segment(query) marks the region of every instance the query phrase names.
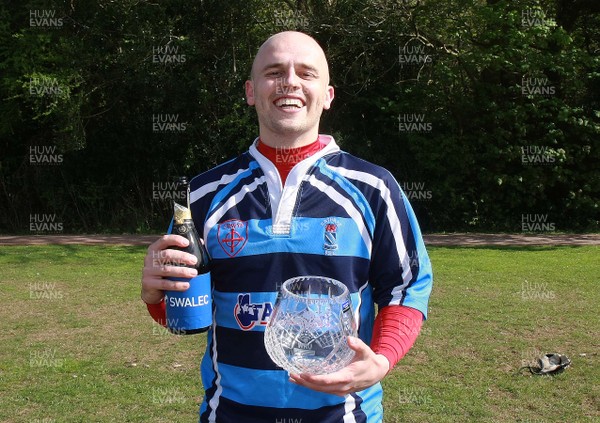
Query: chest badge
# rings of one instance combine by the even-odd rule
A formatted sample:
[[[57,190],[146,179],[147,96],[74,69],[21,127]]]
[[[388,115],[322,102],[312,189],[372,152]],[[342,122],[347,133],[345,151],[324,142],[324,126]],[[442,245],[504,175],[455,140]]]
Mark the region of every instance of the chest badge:
[[[336,218],[328,218],[321,223],[324,228],[324,232],[323,239],[324,241],[323,246],[325,255],[334,255],[336,250],[338,249],[338,232],[339,224]]]
[[[248,222],[244,222],[237,219],[231,219],[218,225],[217,236],[219,244],[224,251],[229,257],[233,257],[237,256],[247,243],[248,237]]]

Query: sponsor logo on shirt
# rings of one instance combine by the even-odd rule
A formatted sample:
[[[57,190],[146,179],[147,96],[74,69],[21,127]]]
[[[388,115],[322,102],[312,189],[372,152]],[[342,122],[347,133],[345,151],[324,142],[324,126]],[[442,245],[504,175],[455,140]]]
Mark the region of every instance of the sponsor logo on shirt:
[[[218,242],[226,254],[230,257],[234,257],[239,254],[246,244],[248,239],[248,222],[244,222],[237,219],[232,219],[221,223],[218,226],[217,234]]]
[[[238,294],[238,302],[234,308],[234,314],[238,324],[242,330],[246,331],[251,329],[258,325],[266,326],[273,311],[273,306],[271,302],[257,303],[251,303],[251,295],[248,293]]]

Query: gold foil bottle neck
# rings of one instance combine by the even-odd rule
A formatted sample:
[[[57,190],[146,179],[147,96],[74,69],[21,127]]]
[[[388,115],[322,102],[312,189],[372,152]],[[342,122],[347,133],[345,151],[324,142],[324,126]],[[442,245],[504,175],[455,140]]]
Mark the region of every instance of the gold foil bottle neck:
[[[191,220],[192,218],[191,211],[187,208],[182,206],[175,202],[174,205],[174,221],[176,224],[180,224],[184,223],[184,220]]]

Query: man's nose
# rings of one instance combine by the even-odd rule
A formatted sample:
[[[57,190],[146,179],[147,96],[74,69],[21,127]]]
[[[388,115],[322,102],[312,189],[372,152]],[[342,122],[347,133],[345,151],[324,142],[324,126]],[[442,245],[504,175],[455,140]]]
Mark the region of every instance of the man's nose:
[[[299,85],[300,79],[293,68],[290,68],[290,69],[286,71],[284,76],[283,78],[283,82],[284,86],[289,87],[299,87]]]

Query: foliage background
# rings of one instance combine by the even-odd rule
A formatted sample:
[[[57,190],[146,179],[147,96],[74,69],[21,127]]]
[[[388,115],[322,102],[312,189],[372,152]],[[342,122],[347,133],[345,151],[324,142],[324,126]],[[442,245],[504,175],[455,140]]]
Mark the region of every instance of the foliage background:
[[[600,3],[593,0],[398,0],[260,1],[160,1],[128,0],[3,2],[0,9],[0,233],[30,232],[32,215],[52,215],[63,224],[64,232],[136,232],[163,231],[171,213],[169,200],[156,200],[157,187],[183,175],[192,176],[244,151],[258,133],[254,111],[245,104],[243,89],[255,51],[270,34],[289,28],[313,34],[327,52],[336,93],[334,107],[324,115],[321,132],[332,133],[345,150],[387,167],[407,190],[416,189],[412,202],[424,231],[522,231],[522,216],[545,216],[559,231],[593,231],[599,229],[600,49]],[[152,122],[155,115],[173,115],[186,124],[183,131],[154,131]],[[420,116],[431,130],[401,131],[399,116]],[[46,146],[61,163],[32,162],[31,155]],[[154,56],[167,45],[178,59],[172,63],[158,63]],[[403,54],[419,52],[428,60],[415,63],[402,62]],[[531,150],[540,162],[531,162],[524,158]],[[546,94],[527,91],[532,82]],[[55,20],[40,22],[44,14]]]

